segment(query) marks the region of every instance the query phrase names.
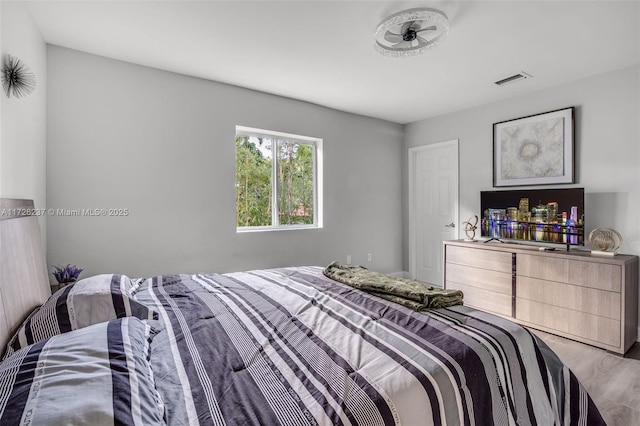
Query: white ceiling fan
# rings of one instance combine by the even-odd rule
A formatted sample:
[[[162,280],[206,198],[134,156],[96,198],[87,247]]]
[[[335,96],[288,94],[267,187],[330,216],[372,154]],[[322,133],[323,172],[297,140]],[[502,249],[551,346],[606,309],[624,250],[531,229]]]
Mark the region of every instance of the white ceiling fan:
[[[435,9],[417,8],[399,12],[388,17],[378,25],[375,35],[376,39],[375,47],[377,51],[384,55],[394,57],[419,55],[435,47],[446,38],[449,28],[449,21],[445,14]]]

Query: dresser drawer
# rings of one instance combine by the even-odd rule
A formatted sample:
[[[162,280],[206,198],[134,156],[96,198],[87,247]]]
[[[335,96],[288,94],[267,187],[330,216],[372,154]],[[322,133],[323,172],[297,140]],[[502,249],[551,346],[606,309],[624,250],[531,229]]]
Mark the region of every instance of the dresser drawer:
[[[619,265],[587,262],[581,261],[571,261],[569,264],[569,283],[583,286],[593,288],[612,291],[620,293],[622,280],[622,267]]]
[[[460,290],[464,293],[463,302],[464,306],[475,308],[505,316],[512,317],[512,299],[510,295],[507,295],[493,292],[482,288],[470,286],[458,283],[451,283],[446,286],[447,289],[455,289]]]
[[[462,247],[447,245],[445,252],[446,256],[445,260],[447,264],[451,263],[460,265],[464,265],[494,271],[512,274],[512,254],[507,252],[494,251],[490,250]]]
[[[589,313],[595,315],[617,320],[621,320],[621,297],[620,293],[566,284],[526,277],[518,276],[516,282],[516,297],[577,311]]]
[[[616,347],[621,346],[621,322],[613,319],[533,301],[516,297],[516,319],[533,325],[537,325],[562,332],[579,338]]]
[[[445,288],[450,288],[450,284],[455,283],[484,289],[490,291],[508,295],[512,295],[512,275],[501,272],[481,269],[469,266],[450,263],[446,263],[446,277]]]
[[[621,292],[622,269],[620,265],[590,262],[550,256],[545,256],[522,254],[516,254],[516,267],[517,275],[545,280],[565,283],[602,290]]]
[[[569,261],[563,258],[545,257],[537,255],[531,255],[518,253],[516,256],[516,272],[518,276],[522,276],[558,282],[567,282],[569,274]]]

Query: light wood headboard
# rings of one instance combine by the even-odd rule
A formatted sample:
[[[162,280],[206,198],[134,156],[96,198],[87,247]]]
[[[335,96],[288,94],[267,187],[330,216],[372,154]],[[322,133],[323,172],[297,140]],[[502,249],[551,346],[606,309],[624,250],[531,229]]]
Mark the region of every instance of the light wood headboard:
[[[31,215],[34,205],[32,200],[25,200],[0,198],[0,346],[1,354],[7,341],[30,312],[45,301],[50,296],[51,292],[41,239],[37,216]]]

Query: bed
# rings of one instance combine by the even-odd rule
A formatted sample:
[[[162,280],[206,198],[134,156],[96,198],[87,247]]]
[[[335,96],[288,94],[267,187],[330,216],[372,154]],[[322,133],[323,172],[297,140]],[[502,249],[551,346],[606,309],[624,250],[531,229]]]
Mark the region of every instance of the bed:
[[[572,373],[544,343],[516,323],[460,305],[420,312],[327,278],[320,266],[267,269],[223,274],[189,274],[134,278],[112,273],[91,277],[49,295],[41,295],[42,283],[26,298],[14,291],[11,304],[5,296],[14,283],[0,282],[2,305],[3,338],[8,342],[5,358],[0,365],[0,424],[27,424],[312,425],[414,425],[605,424],[591,399]],[[19,271],[43,262],[25,259],[37,254],[37,232],[30,231],[26,249],[16,250],[16,260],[3,257],[3,270]],[[21,220],[20,229],[38,225],[33,216],[0,221],[3,254],[7,252],[6,241],[17,242],[15,231],[5,231]],[[7,306],[20,304],[22,312],[7,314]]]

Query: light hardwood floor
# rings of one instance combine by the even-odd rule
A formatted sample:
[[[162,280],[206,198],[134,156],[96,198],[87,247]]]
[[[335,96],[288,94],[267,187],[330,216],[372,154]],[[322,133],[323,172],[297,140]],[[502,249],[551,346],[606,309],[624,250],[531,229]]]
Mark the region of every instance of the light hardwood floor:
[[[574,373],[587,390],[609,426],[627,426],[640,425],[640,343],[636,342],[629,351],[624,358],[597,348],[535,330],[531,330],[537,335],[544,340],[547,344]]]

